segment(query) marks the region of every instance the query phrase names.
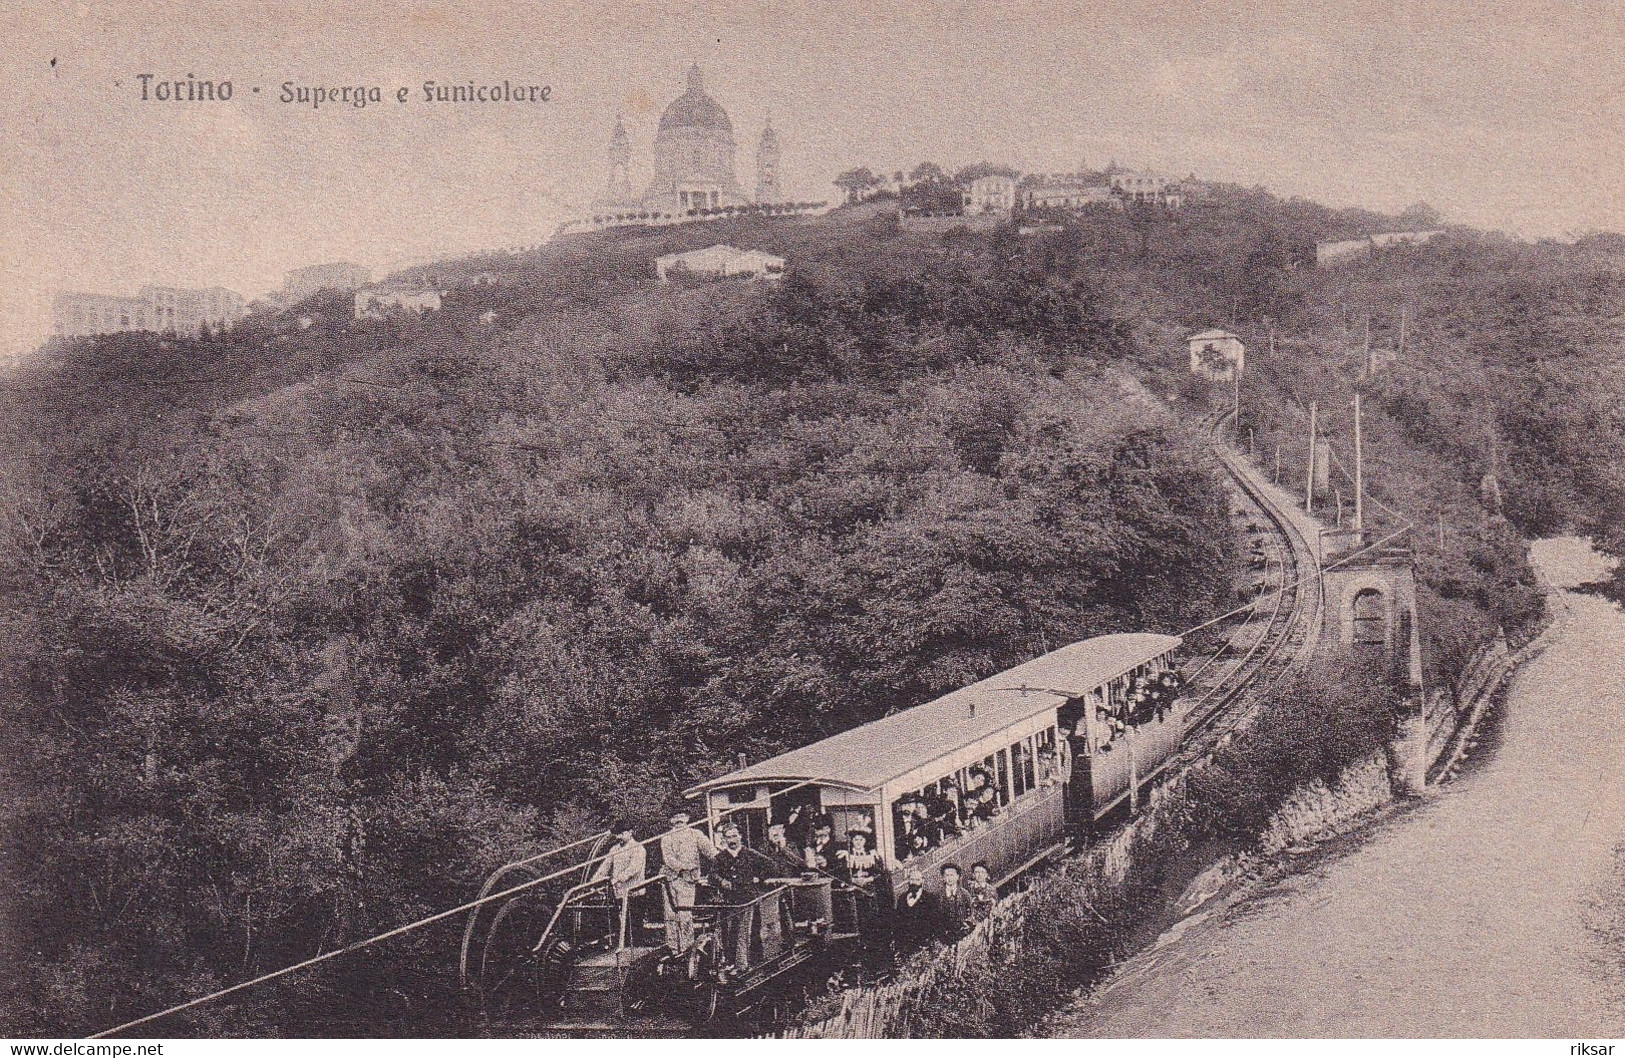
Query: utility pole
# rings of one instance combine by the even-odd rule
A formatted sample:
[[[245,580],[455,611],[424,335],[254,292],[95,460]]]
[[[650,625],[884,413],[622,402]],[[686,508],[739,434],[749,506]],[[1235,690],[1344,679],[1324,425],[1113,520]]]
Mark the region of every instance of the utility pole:
[[[1408,313],[1408,306],[1402,306],[1402,311],[1400,333],[1398,343],[1398,350],[1397,355],[1402,359],[1404,355],[1407,335]]]
[[[1334,490],[1334,494],[1336,505],[1336,528],[1342,528],[1343,524],[1343,498],[1341,494],[1340,488]]]
[[[1280,480],[1281,462],[1281,445],[1278,439],[1275,445],[1275,455],[1273,481],[1274,484],[1279,485]]]
[[[1438,547],[1441,553],[1445,550],[1445,523],[1442,510],[1438,513],[1437,520],[1437,539]]]
[[[1363,357],[1364,373],[1367,378],[1373,374],[1373,368],[1371,354],[1370,325],[1370,317],[1368,313],[1365,320],[1363,348]]]
[[[1354,400],[1355,475],[1354,529],[1358,532],[1363,532],[1363,460],[1361,410],[1361,396],[1357,390]]]
[[[1234,421],[1239,441],[1240,419],[1240,401],[1242,365],[1239,359],[1233,366],[1234,393],[1233,408]]]
[[[1248,426],[1248,436],[1247,445],[1248,455],[1250,456],[1254,455],[1254,430],[1252,426]]]
[[[1309,434],[1308,467],[1306,481],[1305,504],[1307,513],[1313,513],[1314,482],[1317,436],[1317,405],[1313,400],[1310,405],[1310,427]]]

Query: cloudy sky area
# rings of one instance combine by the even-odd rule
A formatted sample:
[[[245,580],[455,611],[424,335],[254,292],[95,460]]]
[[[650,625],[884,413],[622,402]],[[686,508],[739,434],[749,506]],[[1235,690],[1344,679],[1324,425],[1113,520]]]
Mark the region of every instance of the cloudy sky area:
[[[1072,4],[753,2],[682,4],[457,0],[431,5],[371,3],[23,3],[0,12],[0,34],[8,43],[0,101],[0,354],[31,347],[48,329],[50,295],[61,288],[132,294],[141,283],[227,286],[255,298],[279,285],[284,270],[324,260],[353,259],[377,271],[472,249],[537,243],[602,188],[605,144],[616,111],[625,114],[642,177],[660,109],[682,89],[685,66],[695,60],[735,125],[741,182],[749,190],[755,141],[769,112],[784,141],[787,192],[799,199],[831,198],[834,173],[861,164],[888,171],[932,159],[950,167],[984,158],[1039,172],[1120,163],[1253,185],[1329,203],[1397,210],[1423,199],[1455,221],[1537,238],[1625,227],[1625,9],[1614,3],[1201,3],[1112,0]],[[538,106],[396,104],[395,87],[500,79],[553,85],[553,102]],[[138,73],[233,80],[236,98],[224,105],[140,102]],[[276,101],[283,83],[382,86],[383,104],[313,110]]]

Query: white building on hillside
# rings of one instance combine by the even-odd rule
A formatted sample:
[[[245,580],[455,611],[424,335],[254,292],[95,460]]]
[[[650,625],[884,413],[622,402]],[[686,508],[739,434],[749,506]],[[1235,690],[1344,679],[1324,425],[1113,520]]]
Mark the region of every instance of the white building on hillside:
[[[659,280],[667,281],[677,275],[716,278],[778,279],[783,273],[787,264],[784,258],[756,250],[741,250],[726,244],[717,244],[703,249],[660,256],[656,261],[656,269]]]
[[[1359,239],[1316,242],[1316,265],[1323,268],[1362,258],[1377,250],[1396,245],[1417,245],[1426,243],[1445,233],[1442,229],[1383,233]]]
[[[966,191],[964,198],[965,211],[969,214],[1010,213],[1015,208],[1017,181],[1015,177],[999,174],[993,174],[973,180]]]
[[[1180,208],[1183,203],[1182,189],[1174,178],[1147,171],[1131,171],[1123,170],[1110,173],[1110,182],[1113,191],[1126,203],[1156,204],[1172,209]]]
[[[1187,339],[1191,372],[1213,381],[1230,381],[1245,370],[1245,355],[1244,346],[1238,336],[1221,329],[1208,329],[1192,335]]]
[[[76,292],[64,292],[57,295],[54,305],[54,334],[64,337],[87,336],[127,332],[148,332],[181,335],[197,335],[207,328],[218,330],[232,325],[247,313],[242,296],[224,288],[193,289],[148,285],[142,287],[135,298]]]
[[[1078,209],[1093,205],[1114,205],[1115,201],[1111,187],[1103,183],[1091,182],[1086,177],[1063,175],[1040,178],[1023,189],[1021,195],[1023,205],[1028,209]]]

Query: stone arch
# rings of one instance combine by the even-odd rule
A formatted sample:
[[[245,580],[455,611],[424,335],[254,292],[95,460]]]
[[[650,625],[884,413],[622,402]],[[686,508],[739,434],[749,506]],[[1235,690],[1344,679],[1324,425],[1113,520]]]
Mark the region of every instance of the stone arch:
[[[1420,640],[1417,627],[1414,575],[1408,562],[1375,560],[1356,564],[1344,562],[1327,569],[1323,582],[1325,613],[1322,636],[1364,660],[1374,673],[1388,673],[1396,683],[1419,687],[1421,676]]]
[[[1347,617],[1350,629],[1349,642],[1350,648],[1357,658],[1377,669],[1387,669],[1392,650],[1392,636],[1389,618],[1389,601],[1385,592],[1375,586],[1365,586],[1354,591],[1349,598]]]
[[[1344,646],[1355,647],[1357,631],[1357,607],[1360,608],[1359,621],[1371,623],[1362,625],[1358,630],[1371,636],[1377,627],[1381,628],[1384,647],[1391,650],[1393,646],[1395,622],[1395,606],[1394,587],[1382,574],[1370,573],[1349,578],[1342,586],[1339,614],[1339,638]]]

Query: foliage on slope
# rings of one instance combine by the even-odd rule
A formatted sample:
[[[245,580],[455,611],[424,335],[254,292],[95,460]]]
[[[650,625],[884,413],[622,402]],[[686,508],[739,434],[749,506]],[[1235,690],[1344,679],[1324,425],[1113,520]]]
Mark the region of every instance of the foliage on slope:
[[[649,256],[695,235],[622,236],[532,259],[510,281],[449,296],[443,311],[421,320],[347,321],[343,299],[317,300],[196,343],[130,336],[54,347],[11,384],[4,417],[14,441],[5,471],[3,573],[8,597],[0,696],[13,761],[6,784],[7,943],[18,957],[3,1006],[11,1033],[82,1033],[462,901],[490,866],[627,813],[651,826],[679,789],[746,754],[758,758],[922,700],[1059,643],[1116,629],[1179,629],[1226,603],[1235,549],[1211,462],[1170,416],[1116,373],[1133,343],[1066,255],[1036,255],[1014,240],[907,241],[880,226],[784,227],[799,272],[776,291],[734,283],[667,289],[647,279]],[[453,970],[447,934],[434,932],[168,1023],[162,1031],[409,1031],[444,1013]]]

